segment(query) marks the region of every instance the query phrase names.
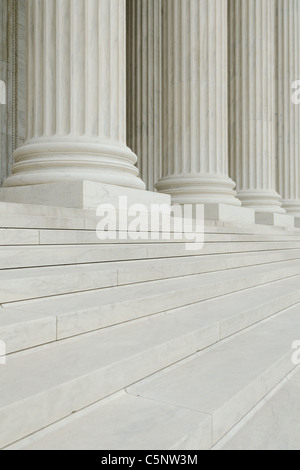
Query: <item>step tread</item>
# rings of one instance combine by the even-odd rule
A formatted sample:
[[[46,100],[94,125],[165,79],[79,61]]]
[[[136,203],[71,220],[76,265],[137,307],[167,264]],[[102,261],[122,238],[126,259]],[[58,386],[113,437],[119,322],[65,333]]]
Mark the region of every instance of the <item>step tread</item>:
[[[23,350],[48,343],[56,341],[57,337],[57,323],[55,317],[38,312],[26,312],[26,316],[23,311],[16,311],[12,309],[6,309],[0,308],[0,340],[4,341],[6,345],[6,350],[7,354],[14,352]]]
[[[35,228],[46,228],[53,225],[53,228],[72,229],[84,229],[89,227],[95,228],[99,220],[95,215],[96,210],[87,210],[72,208],[68,208],[17,203],[0,202],[0,226],[4,227],[8,226],[24,228],[31,226]],[[220,230],[225,229],[238,230],[242,232],[271,233],[283,232],[282,228],[265,225],[251,225],[243,223],[214,221],[207,220],[205,223],[206,227],[211,230]],[[297,229],[293,230],[289,229],[284,231],[284,233],[297,233]]]
[[[15,354],[8,357],[7,365],[1,368],[0,381],[0,418],[2,425],[0,431],[0,448],[39,429],[122,389],[128,384],[136,382],[141,376],[145,377],[191,354],[200,348],[206,347],[219,339],[218,325],[205,320],[196,321],[192,319],[188,322],[178,314],[178,322],[170,322],[167,316],[163,315],[154,319],[149,319],[90,334],[35,350],[31,350],[21,354]],[[31,408],[40,406],[43,411],[41,415],[32,416]],[[20,387],[20,377],[22,377],[22,382]],[[57,400],[54,407],[53,400]]]
[[[150,450],[192,450],[191,442],[197,450],[208,449],[211,445],[211,420],[210,416],[132,396],[122,393],[102,404],[91,407],[92,413],[88,417],[88,428],[85,414],[91,410],[81,412],[80,417],[76,417],[75,428],[72,428],[72,418],[65,419],[68,424],[61,428],[63,422],[55,426],[55,449],[53,449],[53,441],[52,434],[47,430],[41,433],[44,437],[33,436],[8,448],[8,450],[87,450]],[[113,422],[114,432],[110,432]],[[201,442],[202,449],[198,448]],[[82,420],[82,428],[79,427]]]
[[[75,230],[53,229],[51,230],[43,229],[0,228],[0,246],[7,246],[38,245],[42,246],[55,245],[74,245],[87,244],[96,245],[117,243],[128,244],[132,243],[132,240],[115,241],[111,240],[101,240],[98,238],[95,230]],[[237,230],[218,227],[212,229],[205,227],[205,242],[256,242],[299,241],[299,233],[276,232],[274,233],[258,233],[244,232]],[[147,240],[148,243],[158,243],[154,240]]]
[[[175,318],[183,315],[186,321],[190,321],[195,317],[195,329],[200,323],[200,315],[202,321],[208,319],[210,323],[218,322],[220,340],[232,334],[266,318],[300,301],[300,275],[291,278],[285,279],[220,297],[168,311]],[[39,304],[35,307],[24,311],[16,306],[0,309],[0,338],[6,342],[8,352],[18,351],[61,339],[59,334],[61,329],[60,322],[63,312],[57,313],[56,309],[53,314],[49,313]],[[99,310],[99,318],[101,315],[101,310]]]
[[[40,232],[39,240],[40,245],[59,245],[88,244],[104,244],[113,243],[113,240],[101,240],[97,237],[97,233],[94,231],[84,231],[68,230],[70,231],[54,230],[50,231],[44,230]],[[285,233],[273,234],[251,234],[245,233],[225,231],[211,231],[205,230],[205,242],[252,242],[261,242],[284,241],[299,241],[299,234],[289,234]],[[132,240],[128,239],[129,240],[116,240],[116,242],[126,244],[132,243]],[[149,239],[147,243],[157,243],[157,241]],[[1,244],[1,237],[0,239],[0,246]]]
[[[9,269],[61,265],[82,264],[121,261],[145,260],[175,258],[179,259],[189,257],[225,254],[264,252],[299,250],[300,246],[300,239],[299,241],[259,243],[255,242],[209,243],[205,243],[202,249],[195,251],[190,251],[186,249],[185,243],[162,243],[144,244],[90,245],[40,246],[20,246],[8,247],[4,246],[0,247],[0,269]]]
[[[300,260],[292,260],[291,261],[239,268],[223,271],[147,282],[136,284],[97,289],[59,295],[32,300],[6,303],[2,304],[3,307],[25,312],[23,313],[40,311],[51,316],[55,316],[57,323],[57,339],[61,339],[74,336],[125,322],[134,320],[210,299],[283,279],[300,275]],[[77,281],[81,284],[86,283],[91,287],[91,279],[79,276]],[[103,282],[103,273],[100,272],[99,280],[93,276],[92,283],[106,282],[105,276]],[[70,289],[68,276],[62,282],[62,291],[65,285]],[[71,283],[75,282],[71,275]],[[47,283],[45,288],[49,290]]]
[[[251,329],[215,346],[176,366],[133,386],[128,389],[129,393],[153,400],[213,415],[213,428],[214,444],[220,439],[255,406],[286,376],[294,369],[291,345],[300,334],[300,303],[279,315]]]
[[[54,206],[45,206],[41,205],[27,204],[8,202],[4,202],[0,201],[0,212],[1,216],[6,215],[24,215],[33,216],[56,217],[72,217],[74,218],[87,216],[92,215],[94,217],[95,211],[86,210],[73,208],[66,208]]]
[[[284,272],[290,268],[300,268],[300,260],[289,260],[263,265],[250,266],[223,271],[201,274],[170,279],[157,280],[128,286],[119,286],[87,292],[81,292],[73,294],[67,294],[63,296],[20,302],[13,305],[13,308],[17,308],[26,311],[35,308],[43,308],[43,312],[48,313],[57,308],[61,311],[73,311],[73,309],[79,310],[87,307],[87,301],[90,307],[107,304],[118,303],[135,298],[143,299],[148,296],[154,297],[161,294],[169,295],[171,293],[180,290],[205,287],[209,285],[216,285],[222,283],[226,283],[232,280],[239,280],[244,277],[248,277],[263,274],[274,273],[277,269]]]
[[[246,423],[239,426],[239,429],[230,436],[224,439],[224,444],[220,443],[218,450],[267,450],[271,451],[286,450],[300,451],[300,404],[299,400],[300,392],[300,372],[298,371],[289,378],[285,380],[283,385],[270,396],[260,404],[258,408],[252,416],[248,418]]]
[[[229,268],[240,267],[238,263],[251,260],[253,265],[260,264],[265,264],[293,260],[300,258],[300,249],[295,249],[285,250],[282,252],[277,250],[264,252],[240,253],[227,253],[219,254],[215,257],[208,255],[190,257],[192,256],[183,257],[179,259],[174,258],[130,260],[120,262],[116,261],[105,263],[89,263],[51,266],[39,266],[0,270],[0,281],[19,280],[39,277],[44,276],[53,276],[76,273],[91,272],[101,270],[106,272],[110,271],[114,272],[117,270],[127,276],[129,273],[138,269],[150,271],[148,276],[151,281],[151,273],[155,274],[160,269],[176,268],[178,274],[174,273],[174,277],[181,277],[179,268],[199,267],[199,273],[205,273],[205,268],[210,265],[216,265],[216,272]]]
[[[225,342],[216,345],[126,389],[129,397],[116,397],[111,403],[101,402],[94,407],[71,417],[17,445],[21,448],[42,449],[51,449],[93,448],[105,450],[140,448],[141,443],[148,450],[155,441],[156,434],[160,435],[157,419],[157,410],[159,422],[164,419],[167,407],[173,407],[174,422],[165,421],[173,427],[170,431],[173,441],[165,448],[176,448],[179,431],[188,449],[201,449],[211,447],[212,443],[209,438],[213,435],[213,443],[217,441],[275,387],[294,367],[290,358],[291,352],[290,347],[297,330],[300,334],[300,305],[299,305]],[[186,420],[195,427],[186,437]],[[124,436],[125,430],[132,430],[130,443]],[[145,415],[144,410],[150,407],[150,413]],[[105,437],[103,431],[103,423],[105,423]],[[162,427],[165,435],[169,433]],[[184,424],[181,429],[181,418]],[[173,439],[173,431],[177,435]]]
[[[130,323],[75,338],[24,353],[11,355],[7,365],[1,369],[0,382],[1,395],[0,400],[0,416],[3,421],[3,429],[10,429],[18,438],[6,441],[9,436],[9,431],[2,438],[0,429],[0,445],[4,446],[76,411],[127,386],[220,340],[220,321],[226,310],[220,310],[220,318],[216,319],[218,304],[203,310],[182,311],[178,310],[168,315],[161,315]],[[291,333],[294,339],[296,322],[286,320],[287,315],[282,319],[272,319],[269,324],[271,332],[276,333],[276,326],[283,334],[279,337],[271,335],[269,344],[273,345],[279,343],[276,351],[272,349],[268,357],[278,353],[279,358],[286,346],[285,339]],[[31,421],[40,417],[29,418],[30,408],[39,404],[44,407],[44,413],[37,428],[30,428]],[[234,339],[243,348],[243,340],[247,346],[255,337],[252,331],[241,335],[242,340]],[[59,393],[59,401],[54,409],[49,409],[47,404]],[[258,339],[267,331],[263,324],[255,329]],[[14,410],[14,419],[9,418],[8,409]],[[29,428],[22,435],[18,434],[28,424]],[[296,320],[300,321],[298,307]],[[257,351],[261,345],[256,339]],[[233,306],[236,300],[233,296],[231,301]],[[24,377],[20,388],[20,377]],[[6,428],[4,421],[10,420]],[[225,356],[226,346],[222,345]],[[215,356],[219,353],[209,352]],[[20,428],[20,418],[23,424]]]

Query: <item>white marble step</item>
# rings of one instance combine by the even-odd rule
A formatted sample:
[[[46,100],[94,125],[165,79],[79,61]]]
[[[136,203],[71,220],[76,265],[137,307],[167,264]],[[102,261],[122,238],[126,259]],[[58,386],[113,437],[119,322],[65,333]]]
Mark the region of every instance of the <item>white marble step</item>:
[[[215,450],[242,450],[287,451],[299,451],[300,449],[300,373],[299,368],[295,373],[291,374],[283,383],[254,409],[248,417],[228,434],[217,446]]]
[[[0,341],[4,341],[6,348],[6,354],[24,350],[56,341],[56,320],[55,316],[45,315],[42,311],[26,312],[11,309],[0,308]]]
[[[39,236],[39,245],[64,245],[83,244],[105,244],[114,243],[114,240],[100,240],[97,236],[96,231],[57,230],[53,231],[45,230],[41,230]],[[204,238],[205,243],[220,242],[266,242],[289,241],[294,241],[296,242],[300,240],[299,234],[287,234],[283,233],[269,234],[258,234],[236,233],[216,232],[212,232],[206,227]],[[120,243],[128,244],[133,243],[128,237],[128,240],[115,240],[115,243],[119,242]],[[148,239],[146,243],[157,243],[157,240]],[[184,237],[181,242],[185,243]]]
[[[195,356],[190,359],[129,388],[128,393],[158,402],[210,415],[212,419],[212,426],[213,444],[217,443],[224,436],[291,372],[295,367],[292,361],[292,345],[296,338],[300,338],[300,303],[293,307],[253,328],[213,347]]]
[[[9,441],[28,434],[64,417],[62,421],[17,443],[12,449],[53,450],[86,449],[95,450],[144,449],[168,449],[191,450],[208,449],[217,442],[290,373],[295,367],[291,360],[291,344],[300,332],[300,304],[254,327],[215,345],[148,378],[126,387],[127,395],[121,394],[108,401],[104,401],[71,416],[72,412],[84,407],[87,400],[99,400],[104,391],[108,394],[113,377],[120,385],[126,376],[128,380],[135,380],[137,373],[137,354],[132,354],[130,374],[124,365],[126,361],[128,348],[133,351],[138,345],[140,354],[158,334],[160,338],[171,332],[162,327],[158,333],[153,324],[144,336],[140,330],[139,341],[130,342],[131,336],[127,336],[126,347],[122,341],[119,348],[114,347],[114,359],[118,356],[117,349],[121,349],[123,368],[121,374],[116,366],[113,375],[109,373],[108,361],[111,338],[107,337],[105,358],[100,352],[104,345],[100,341],[87,349],[82,348],[81,354],[77,351],[76,358],[66,350],[75,342],[59,346],[65,348],[64,361],[57,366],[57,354],[49,348],[37,355],[42,366],[48,355],[48,369],[33,380],[26,380],[22,388],[12,386],[13,394],[6,398],[5,388],[10,380],[8,369],[0,379],[4,386],[4,392],[0,400],[5,405],[0,412],[2,425],[0,431],[1,446],[5,446]],[[31,353],[15,359],[16,363],[10,365],[16,378],[22,362],[24,376],[31,361],[31,374],[36,376],[39,369]],[[155,354],[152,349],[151,362],[164,360],[166,356]],[[72,388],[61,384],[66,377],[73,384]],[[42,414],[30,413],[37,406],[44,410]],[[84,376],[84,383],[75,375],[81,369]],[[101,362],[106,368],[106,374],[100,374]],[[149,363],[144,359],[142,369],[149,368]],[[187,321],[182,318],[181,328],[185,329]],[[172,346],[170,341],[165,355],[170,353]],[[51,407],[51,400],[56,400],[56,406]],[[150,321],[138,323],[145,326]],[[99,359],[95,367],[95,355]],[[40,383],[46,383],[47,391]],[[161,447],[157,442],[162,437]],[[7,428],[4,437],[3,428]],[[5,415],[5,407],[9,410]],[[75,389],[80,390],[76,395]]]
[[[0,216],[32,216],[45,217],[68,218],[76,218],[95,217],[95,211],[86,210],[73,208],[67,208],[52,206],[47,206],[27,204],[4,202],[0,201]]]
[[[190,275],[201,274],[243,267],[259,265],[283,261],[296,260],[300,258],[300,249],[294,249],[292,250],[283,250],[260,252],[219,254],[215,256],[199,256],[180,258],[172,258],[130,261],[117,264],[118,268],[118,285],[122,285],[148,281],[173,278]]]
[[[74,230],[94,230],[99,222],[99,217],[96,217],[96,211],[46,206],[37,206],[33,205],[8,203],[0,202],[0,227],[4,228],[51,229]],[[265,225],[251,225],[243,223],[211,221],[207,220],[204,224],[212,231],[224,231],[236,233],[273,234],[275,233],[300,234],[298,229],[289,230]]]
[[[118,240],[100,240],[97,236],[95,230],[58,230],[20,229],[0,229],[0,246],[4,246],[49,245],[91,245],[116,244],[121,242]],[[219,226],[216,230],[212,230],[206,226],[205,237],[205,243],[219,242],[262,242],[293,241],[297,242],[300,238],[299,234],[295,234],[282,232],[278,233],[269,233],[259,234],[245,233],[237,231],[232,233],[227,229],[220,230]],[[122,240],[122,244],[129,245],[133,243],[129,238],[128,240]],[[149,244],[153,243],[157,244],[157,240],[150,240],[146,241]],[[145,244],[144,239],[139,242]]]
[[[13,246],[40,245],[40,230],[20,229],[6,229],[0,228],[0,246],[4,247]]]
[[[189,318],[208,317],[211,322],[219,322],[220,338],[221,340],[272,315],[300,301],[300,275],[294,277],[277,281],[224,296],[167,311],[171,314],[182,315]],[[45,304],[37,302],[33,304],[17,304],[0,310],[0,339],[6,343],[7,354],[56,341],[61,338],[57,335],[58,330],[57,325],[60,321],[56,314],[51,314],[51,310],[47,309]],[[109,325],[114,319],[110,318],[105,325]],[[124,309],[124,322],[128,319]],[[55,302],[55,308],[59,306],[59,302]],[[101,308],[98,315],[101,317]],[[104,312],[106,307],[101,307]]]
[[[81,220],[89,219],[92,221],[98,221],[96,214],[96,210],[87,210],[72,208],[66,208],[55,206],[49,206],[15,203],[0,202],[0,212],[1,218],[10,217],[28,216],[33,218],[36,217],[55,218],[60,219],[83,219]],[[205,223],[211,226],[217,225],[222,226],[227,226],[229,227],[237,224],[234,222],[228,222],[212,221],[210,220]],[[250,226],[243,222],[240,226],[244,229]],[[263,230],[267,230],[268,226],[266,225]],[[259,227],[255,228],[259,231]]]
[[[80,265],[38,268],[4,270],[0,270],[0,303],[2,304],[19,301],[55,296],[65,294],[88,291],[117,286],[118,284],[118,274],[117,267],[111,266],[109,263],[104,265]]]
[[[14,355],[8,357],[6,366],[1,366],[0,381],[1,394],[0,399],[0,448],[48,425],[122,389],[126,386],[163,368],[219,340],[218,323],[213,324],[208,320],[197,320],[193,318],[189,321],[180,315],[175,318],[163,315],[158,317],[136,322],[95,333],[78,337],[74,339],[50,345],[44,348]],[[32,413],[38,409],[43,411],[39,413]]]
[[[174,450],[188,451],[193,450],[207,450],[211,445],[211,420],[209,415],[202,414],[186,409],[182,409],[130,395],[124,392],[120,392],[114,396],[73,415],[42,431],[7,448],[6,450],[33,450],[37,449],[50,450],[66,450],[103,450],[107,449],[120,451],[153,450],[159,451]],[[71,424],[74,420],[74,426],[73,430]]]
[[[3,305],[4,312],[9,310],[22,312],[25,316],[29,314],[40,314],[54,317],[56,321],[56,339],[59,340],[126,322],[153,315],[232,293],[291,277],[299,283],[300,261],[291,261],[266,265],[243,268],[167,280],[155,281],[127,286],[122,286],[94,291],[71,294],[36,300],[12,303]],[[294,287],[297,291],[297,283]]]
[[[113,261],[148,260],[167,258],[181,258],[212,255],[219,254],[228,254],[291,250],[296,250],[300,249],[300,240],[298,241],[259,242],[205,243],[202,249],[194,251],[190,251],[186,249],[185,243],[173,243],[133,244],[74,245],[56,246],[18,246],[10,247],[4,246],[0,247],[0,269],[9,269],[48,266],[112,262]]]
[[[268,251],[294,249],[299,247],[299,241],[279,241],[277,242],[249,242],[217,243],[205,243],[201,250],[189,252],[192,256],[199,255],[208,255],[226,253],[237,253],[261,251]],[[175,257],[186,256],[188,251],[181,245],[173,244],[166,245],[164,244],[158,244],[148,246],[148,254],[149,258]]]
[[[86,264],[66,266],[31,268],[0,270],[0,304],[46,297],[57,295],[73,293],[144,282],[165,279],[169,279],[232,269],[300,259],[300,249],[296,250],[287,250],[271,252],[244,253],[240,254],[181,258],[177,259],[167,259],[132,261],[119,263]]]
[[[89,219],[70,217],[61,217],[25,215],[22,214],[18,215],[4,215],[6,214],[0,216],[0,228],[19,229],[53,229],[76,230],[84,230],[88,224],[90,226],[90,222],[86,221]],[[96,226],[94,222],[93,227]]]

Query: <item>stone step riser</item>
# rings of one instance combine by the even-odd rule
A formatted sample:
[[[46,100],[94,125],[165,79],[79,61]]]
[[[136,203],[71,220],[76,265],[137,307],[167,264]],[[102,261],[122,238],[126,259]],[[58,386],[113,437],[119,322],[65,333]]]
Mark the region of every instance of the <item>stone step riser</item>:
[[[80,309],[74,305],[74,309],[64,312],[48,309],[47,315],[56,317],[57,340],[71,337],[142,318],[200,302],[265,284],[295,276],[300,275],[300,266],[296,265],[289,268],[276,269],[250,275],[245,273],[238,278],[230,279],[225,278],[217,283],[212,281],[201,286],[200,282],[190,286],[190,280],[186,277],[182,287],[173,288],[168,286],[159,294],[155,293],[155,286],[146,285],[146,292],[143,285],[141,293],[135,287],[135,297],[130,291],[124,300],[118,299],[118,287],[111,295],[112,302],[106,300],[104,304],[101,298],[92,300],[92,305],[88,305],[90,299],[86,299],[87,306]],[[7,307],[25,314],[37,312],[37,307],[33,302],[7,304]],[[42,302],[38,306],[38,312],[44,312]]]
[[[155,260],[149,261],[147,265],[143,262],[130,262],[127,266],[126,263],[118,269],[118,284],[122,285],[142,282],[154,280],[159,280],[191,275],[214,272],[225,270],[279,262],[282,261],[295,260],[300,258],[300,250],[284,251],[273,252],[255,252],[250,254],[232,255],[228,256],[218,255],[215,257],[197,257],[190,259],[160,260]]]
[[[147,382],[138,382],[160,370],[218,342],[220,338],[219,333],[220,329],[218,324],[213,324],[167,342],[129,358],[124,359],[107,367],[87,373],[70,382],[64,382],[32,396],[23,401],[16,402],[7,407],[0,408],[0,417],[2,425],[0,429],[0,448],[7,446],[64,418],[126,387],[129,394],[135,396],[148,397],[144,393],[144,388],[147,392]],[[227,398],[221,406],[213,411],[213,417],[210,430],[213,437],[211,445],[215,444],[273,389],[288,374],[294,369],[290,353],[283,352],[286,348],[281,345],[279,351],[273,354],[253,379],[247,379],[247,384],[238,388],[231,398]],[[236,344],[236,355],[244,338],[234,336],[230,341]],[[190,434],[189,443],[195,445],[196,435]],[[204,355],[213,354],[215,346],[211,349],[206,349]],[[43,413],[37,414],[30,411],[37,408],[42,409]],[[149,381],[160,380],[161,375],[153,376]],[[290,332],[286,335],[287,347],[291,336]],[[197,354],[195,361],[202,361],[201,356]],[[280,327],[280,322],[275,329],[279,335]],[[262,334],[258,329],[258,338]],[[251,338],[254,333],[249,330]],[[203,442],[197,445],[202,448]],[[138,383],[131,387],[130,383]],[[246,347],[249,349],[249,339]],[[179,368],[184,366],[178,363]]]
[[[99,217],[96,217],[96,208],[87,210],[88,209],[70,208],[54,206],[23,204],[21,199],[17,202],[4,202],[0,201],[0,210],[2,218],[6,217],[13,223],[15,223],[17,218],[26,217],[33,220],[44,219],[50,219],[59,220],[59,219],[83,221],[91,221],[95,224],[99,222]],[[240,223],[242,228],[249,227],[249,221],[240,218],[228,219],[217,222],[218,217],[213,217],[212,219],[208,218],[205,223],[212,226],[216,225],[223,226],[236,226],[237,223]],[[265,231],[274,229],[269,227],[271,221],[266,221],[266,225],[264,225],[263,230],[259,225],[251,225],[253,229],[259,231],[260,229]],[[116,204],[116,209],[113,213],[119,214],[118,204]],[[152,192],[148,199],[152,198],[152,203],[154,194]],[[151,212],[151,206],[148,205],[148,212]],[[118,198],[114,201],[118,203],[119,199]],[[171,217],[173,221],[174,219],[173,213]],[[151,216],[149,214],[149,221]],[[122,214],[125,211],[121,211]]]
[[[63,339],[118,324],[128,321],[134,320],[188,305],[247,289],[294,276],[300,274],[300,267],[295,267],[288,270],[275,270],[269,273],[265,274],[242,277],[238,280],[226,281],[201,287],[200,286],[175,290],[163,294],[157,295],[153,291],[149,293],[149,297],[144,297],[139,299],[129,300],[124,302],[101,306],[83,311],[71,313],[64,315],[57,315],[57,331],[58,339]]]
[[[58,218],[52,229],[43,228],[46,224],[39,228],[19,228],[19,224],[16,223],[16,228],[0,228],[0,246],[37,245],[50,245],[89,244],[119,243],[119,239],[111,240],[99,239],[95,230],[96,226],[89,229],[79,229],[69,228],[71,229],[57,228],[59,224],[62,220]],[[296,231],[291,232],[287,231],[270,229],[266,227],[260,230],[254,226],[248,228],[231,226],[226,227],[222,225],[210,226],[205,226],[205,242],[240,241],[267,241],[298,241],[300,232]],[[147,243],[156,243],[157,241],[147,237]],[[130,238],[127,240],[122,240],[122,243],[133,243]],[[23,222],[27,219],[23,216]]]
[[[211,226],[211,232],[206,234],[204,248],[196,252],[186,252],[184,241],[125,241],[121,246],[117,240],[99,241],[94,231],[98,221],[87,212],[50,208],[48,215],[37,209],[19,215],[11,206],[0,220],[0,227],[25,227],[20,230],[0,229],[0,276],[0,303],[4,305],[0,312],[0,340],[7,344],[8,363],[26,355],[33,358],[42,351],[80,340],[81,336],[89,338],[102,333],[123,328],[126,321],[130,326],[149,321],[149,334],[153,322],[177,312],[184,319],[186,305],[200,305],[205,301],[299,275],[300,269],[292,260],[300,259],[300,237],[295,233],[256,227],[249,234],[245,227],[240,230]],[[0,399],[0,449],[46,427],[149,376],[256,324],[300,302],[300,289],[273,299],[254,308],[242,310],[239,314],[200,327],[192,328],[193,321],[189,322],[190,331],[177,329],[171,340],[156,343],[147,349],[141,347],[137,353],[97,367],[93,370],[87,365],[87,371],[71,380],[63,369],[63,357],[60,371],[64,380],[53,381],[52,371],[48,375],[43,389],[36,388],[30,397],[7,404]],[[217,442],[294,368],[289,355],[284,354],[268,367],[240,392],[214,413],[209,433],[213,436],[211,445]],[[43,310],[43,303],[49,297],[76,293],[89,296],[99,291],[111,291],[111,299],[96,306],[94,302],[82,309],[65,312],[61,309]],[[274,264],[274,268],[264,272],[242,274],[239,279],[228,278],[217,282],[193,284],[193,278],[197,275],[262,265]],[[200,448],[198,429],[175,442],[173,448]],[[151,290],[151,281],[167,282],[180,276],[183,282],[182,287],[155,291],[155,282]],[[118,299],[118,289],[136,289],[136,295],[129,295]],[[32,378],[33,366],[24,379],[23,385]],[[279,263],[288,261],[292,264],[281,268]],[[54,265],[55,274],[49,274]],[[10,269],[19,271],[15,276]],[[222,255],[232,253],[230,258]],[[38,408],[42,413],[33,413]],[[106,342],[104,334],[101,341]],[[12,353],[23,351],[20,355]]]
[[[299,407],[300,379],[299,368],[295,372],[291,374],[286,378],[263,400],[228,434],[212,449],[215,450],[236,450],[275,451],[282,450],[299,451],[300,431],[299,423],[300,419]]]
[[[263,253],[256,253],[231,257],[223,256],[204,258],[180,259],[172,262],[164,261],[147,261],[98,265],[78,267],[74,266],[57,268],[55,272],[48,268],[36,268],[20,271],[16,275],[15,271],[4,271],[0,286],[0,303],[2,304],[51,296],[125,285],[194,275],[265,264],[300,259],[300,250]]]
[[[56,317],[41,313],[26,314],[21,310],[3,309],[0,318],[0,339],[6,343],[7,353],[8,354],[28,349],[52,342],[58,341],[61,339],[58,332]],[[246,308],[237,315],[233,315],[229,318],[220,321],[218,327],[220,334],[220,341],[271,316],[300,302],[300,289],[276,298],[266,303],[263,303],[257,307],[249,309]],[[199,304],[199,312],[203,309],[202,304]],[[182,309],[182,315],[185,315],[185,306]],[[5,314],[6,325],[3,324]],[[168,313],[172,314],[173,310],[169,310]],[[127,318],[125,313],[123,317]],[[174,311],[178,312],[178,308]]]
[[[213,444],[215,444],[221,439],[265,397],[269,393],[290,373],[294,370],[295,366],[291,360],[291,354],[287,353],[271,367],[258,376],[252,383],[237,396],[232,397],[232,400],[225,405],[220,412],[215,414],[213,422]],[[235,411],[233,414],[233,408]]]
[[[79,210],[58,208],[42,206],[37,211],[35,206],[24,206],[20,205],[21,209],[17,207],[16,209],[8,206],[4,207],[0,205],[0,211],[1,215],[0,228],[43,229],[78,230],[95,230],[99,226],[99,222],[103,221],[103,217],[97,215],[95,210]],[[242,231],[250,230],[257,233],[271,233],[283,231],[297,233],[297,228],[291,224],[285,227],[274,225],[268,223],[262,225],[238,220],[234,221],[218,221],[214,218],[212,219],[208,218],[205,222],[201,220],[198,225],[225,227],[236,229],[237,226]],[[124,217],[126,217],[128,227],[130,223],[136,221],[137,215],[132,215],[126,212],[116,210],[110,216],[106,213],[105,224],[110,219],[111,223],[110,227],[118,230],[124,228]],[[153,218],[153,214],[149,213],[143,216],[143,222],[147,221],[147,227],[153,227],[153,219],[156,227],[159,220],[159,231],[165,231],[166,223],[162,224],[162,217],[157,215]],[[172,217],[164,220],[171,220],[171,230],[173,231],[175,227],[182,223],[182,217]],[[185,219],[186,224],[189,219]],[[122,221],[120,225],[119,220]]]
[[[213,326],[193,332],[184,337],[178,338],[171,343],[163,344],[156,348],[117,363],[105,369],[97,370],[93,373],[80,377],[75,381],[63,383],[60,387],[49,389],[22,402],[16,403],[8,408],[0,408],[0,449],[67,416],[96,402],[124,388],[129,385],[162,369],[218,341],[218,333],[217,324]],[[43,410],[43,413],[31,413],[35,409]]]
[[[51,245],[56,246],[63,245],[101,245],[116,244],[121,243],[119,239],[114,240],[112,239],[103,240],[98,238],[94,231],[81,231],[71,230],[67,231],[55,230],[50,231],[44,230],[26,230],[0,229],[0,247],[28,246],[38,246]],[[265,235],[243,234],[219,233],[206,233],[204,236],[205,243],[221,243],[244,242],[255,242],[259,243],[263,242],[267,243],[272,242],[299,242],[299,235]],[[140,244],[157,244],[157,240],[150,238],[146,240],[140,240]],[[128,240],[122,240],[122,244],[130,245],[134,242],[129,237]],[[172,240],[165,241],[166,244],[172,242]],[[173,242],[178,244],[178,240],[173,240]],[[184,237],[181,243],[185,243]]]
[[[45,230],[39,232],[39,243],[42,245],[51,245],[86,244],[106,244],[119,242],[129,244],[133,242],[132,234],[128,234],[123,240],[119,240],[119,234],[117,234],[117,238],[115,241],[112,233],[110,239],[107,232],[99,238],[95,231],[57,231],[49,231]],[[238,233],[231,232],[228,230],[223,229],[223,231],[219,233],[215,233],[207,227],[203,235],[205,243],[216,242],[248,242],[294,241],[296,242],[300,240],[299,234],[290,235],[286,233],[272,234]],[[144,233],[143,232],[146,242],[152,244],[157,242],[156,238]],[[184,242],[189,240],[182,235],[182,237],[178,240]],[[161,241],[162,234],[154,233]],[[176,242],[176,238],[171,233],[171,240]],[[162,241],[168,242],[168,238],[166,238]],[[141,243],[143,241],[140,235]],[[1,244],[1,237],[0,239],[0,246]]]
[[[213,445],[221,439],[235,426],[281,382],[296,367],[292,360],[292,345],[300,330],[299,314],[300,310],[300,304],[296,304],[293,308],[286,310],[279,315],[268,320],[231,338],[207,350],[185,362],[156,375],[129,388],[127,392],[145,399],[167,403],[182,408],[187,407],[199,413],[208,413],[212,418],[212,425]]]
[[[32,267],[51,266],[113,262],[122,261],[145,260],[172,258],[182,258],[198,256],[205,256],[219,254],[226,254],[262,252],[293,250],[300,250],[300,241],[298,242],[278,242],[260,243],[252,242],[224,243],[205,243],[202,249],[192,251],[188,250],[185,244],[172,243],[168,244],[147,244],[88,246],[89,245],[75,246],[46,246],[42,247],[30,246],[26,246],[4,247],[0,248],[0,269],[12,269]]]

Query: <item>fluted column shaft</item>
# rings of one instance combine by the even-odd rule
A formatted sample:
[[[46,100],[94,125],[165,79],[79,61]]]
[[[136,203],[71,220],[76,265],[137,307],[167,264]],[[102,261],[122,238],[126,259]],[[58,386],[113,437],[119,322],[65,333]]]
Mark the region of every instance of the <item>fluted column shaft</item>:
[[[175,202],[184,203],[226,203],[232,205],[241,205],[234,192],[235,185],[228,175],[228,138],[227,41],[227,0],[164,0],[162,17],[163,35],[163,77],[162,81],[163,89],[163,147],[162,151],[163,169],[163,177],[157,186],[158,190],[172,195]]]
[[[278,181],[279,191],[283,199],[283,206],[289,214],[300,217],[300,147],[299,143],[300,137],[300,106],[292,103],[292,83],[297,80],[300,80],[300,0],[278,0],[278,23],[277,36],[278,40],[277,85],[278,141],[278,145],[277,149],[278,157]]]
[[[27,18],[28,40],[27,140],[25,145],[16,151],[12,177],[6,181],[6,185],[13,186],[53,182],[71,179],[85,179],[135,188],[144,188],[142,181],[137,177],[138,171],[135,166],[137,157],[126,145],[126,67],[125,60],[126,52],[125,29],[125,0],[27,0]]]
[[[230,0],[229,5],[229,30],[230,120],[230,140],[229,144],[230,162],[230,175],[237,183],[238,196],[244,205],[260,212],[269,212],[276,213],[285,212],[281,207],[281,199],[276,190],[276,161],[275,138],[276,123],[275,110],[275,44],[275,22],[276,0]]]
[[[153,191],[161,175],[161,4],[161,0],[127,0],[127,143],[138,156],[138,165],[143,180],[146,184],[148,190]]]

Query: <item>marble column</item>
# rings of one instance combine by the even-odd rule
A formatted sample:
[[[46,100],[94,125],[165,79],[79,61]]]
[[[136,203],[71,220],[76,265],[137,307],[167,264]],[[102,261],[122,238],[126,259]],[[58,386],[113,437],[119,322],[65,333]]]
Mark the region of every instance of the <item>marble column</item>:
[[[276,126],[275,105],[276,94],[275,79],[275,22],[276,0],[230,0],[229,5],[229,98],[230,118],[229,135],[230,175],[237,183],[238,196],[244,206],[252,208],[259,212],[274,213],[284,213],[280,197],[276,190],[276,160],[275,137]]]
[[[11,146],[11,142],[8,123],[9,122],[8,109],[7,102],[8,104],[8,98],[10,94],[8,88],[9,64],[8,30],[9,21],[8,20],[8,0],[0,2],[0,81],[1,79],[0,88],[0,187],[8,174],[8,150]]]
[[[153,191],[161,175],[161,4],[161,0],[127,0],[127,143],[139,157],[138,165],[143,180],[146,184],[148,190]]]
[[[300,79],[300,0],[278,0],[278,32],[277,36],[278,40],[277,83],[277,104],[278,126],[278,143],[277,147],[278,159],[278,185],[280,193],[283,199],[283,206],[289,214],[300,217],[300,106],[292,103],[292,83]]]
[[[163,177],[157,185],[157,190],[171,194],[175,203],[199,203],[216,204],[221,203],[237,206],[241,205],[234,190],[235,184],[228,176],[228,136],[227,41],[227,0],[164,0],[162,17],[163,41],[162,71],[163,103],[162,119],[163,139],[162,155],[163,165]]]
[[[56,182],[70,180],[89,180],[144,190],[145,185],[138,177],[138,171],[135,165],[137,157],[126,145],[126,79],[125,0],[27,0],[27,20],[28,40],[27,139],[24,145],[15,152],[12,177],[6,180],[5,186],[17,186]]]

